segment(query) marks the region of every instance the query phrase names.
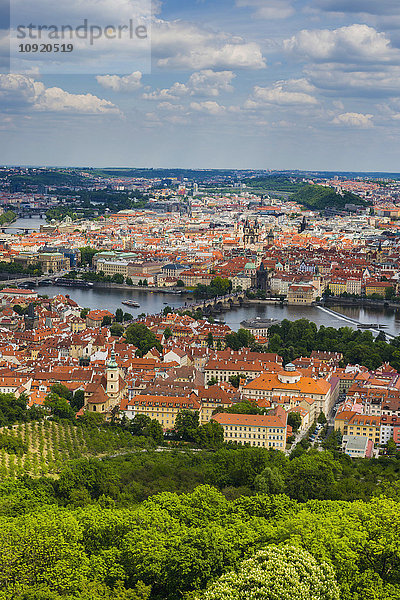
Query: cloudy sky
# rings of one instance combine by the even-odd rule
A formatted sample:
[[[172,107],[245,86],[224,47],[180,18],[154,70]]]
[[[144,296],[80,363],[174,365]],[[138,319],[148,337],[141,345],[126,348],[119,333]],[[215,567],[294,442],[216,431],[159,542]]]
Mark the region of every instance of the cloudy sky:
[[[0,78],[0,164],[29,164],[46,165],[297,169],[326,170],[400,171],[400,0],[159,0],[153,4],[151,23],[151,63],[138,58],[137,50],[122,40],[119,44],[100,40],[90,62],[83,48],[77,46],[73,56],[75,74],[59,69],[48,70],[36,61],[7,73],[7,37],[0,35],[3,69]],[[41,23],[51,9],[51,22],[65,23],[67,18],[105,24],[128,20],[142,0],[70,0],[62,9],[49,0],[36,0],[42,7]],[[22,18],[17,4],[23,0],[15,0],[13,25]],[[0,23],[5,34],[7,10],[0,8]]]

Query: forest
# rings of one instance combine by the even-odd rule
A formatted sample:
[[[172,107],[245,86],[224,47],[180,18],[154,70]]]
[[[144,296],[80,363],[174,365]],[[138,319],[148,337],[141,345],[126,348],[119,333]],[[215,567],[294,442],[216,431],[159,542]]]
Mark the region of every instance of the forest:
[[[182,450],[159,452],[150,451],[106,459],[83,459],[69,462],[56,477],[7,479],[0,484],[0,540],[2,559],[0,566],[0,600],[179,600],[206,600],[270,598],[274,600],[354,600],[368,599],[385,600],[400,598],[400,553],[398,544],[400,487],[397,481],[400,461],[395,457],[355,461],[334,452],[305,451],[291,459],[279,452],[256,448],[225,448],[214,452],[193,452]]]
[[[389,362],[396,370],[400,370],[400,341],[398,337],[388,342],[383,331],[376,337],[369,331],[354,330],[349,327],[334,328],[322,326],[318,328],[316,324],[306,319],[291,321],[284,319],[280,324],[274,325],[270,328],[268,351],[275,352],[283,357],[285,364],[301,356],[310,356],[311,352],[315,350],[343,353],[343,364],[358,364],[363,365],[370,369],[375,369],[385,362]]]
[[[333,188],[315,185],[303,185],[290,199],[313,210],[323,210],[327,208],[341,210],[343,210],[347,204],[351,204],[365,206],[369,204],[356,194],[346,191],[341,194],[337,193]]]

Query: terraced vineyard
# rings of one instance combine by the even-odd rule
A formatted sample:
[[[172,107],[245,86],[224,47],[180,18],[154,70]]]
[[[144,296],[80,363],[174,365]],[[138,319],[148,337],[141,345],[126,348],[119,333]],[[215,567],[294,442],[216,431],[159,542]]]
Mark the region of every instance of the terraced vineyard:
[[[0,478],[17,477],[23,474],[28,474],[34,477],[49,474],[55,474],[69,460],[85,457],[114,454],[122,450],[131,449],[140,445],[139,440],[127,432],[119,429],[101,429],[74,425],[67,422],[58,423],[47,420],[43,422],[32,422],[20,424],[9,429],[5,428],[0,429]]]

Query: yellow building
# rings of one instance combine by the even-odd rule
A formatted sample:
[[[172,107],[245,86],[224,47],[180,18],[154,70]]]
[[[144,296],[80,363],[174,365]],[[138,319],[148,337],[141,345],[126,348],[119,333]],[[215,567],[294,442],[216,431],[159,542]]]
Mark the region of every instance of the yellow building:
[[[366,296],[377,295],[382,296],[380,297],[385,297],[386,289],[393,287],[395,286],[389,282],[373,282],[366,284],[365,289]]]
[[[227,408],[233,405],[232,395],[230,395],[217,385],[214,385],[199,391],[198,400],[201,404],[200,415],[200,426],[210,421],[213,417],[213,413],[222,408]]]
[[[132,419],[137,415],[141,414],[156,420],[162,425],[163,429],[171,429],[174,427],[177,414],[183,410],[200,411],[200,404],[195,398],[191,397],[161,396],[141,394],[135,396],[129,401],[124,409],[128,419]]]
[[[289,305],[310,305],[314,302],[316,298],[316,294],[317,290],[312,284],[293,284],[289,286],[287,299]]]
[[[287,425],[287,413],[282,407],[278,407],[266,415],[256,415],[219,413],[212,418],[224,428],[224,442],[232,442],[241,445],[259,446],[277,449],[284,451],[286,447]]]
[[[354,411],[344,411],[336,415],[335,422],[335,431],[339,431],[343,435],[362,436],[367,437],[376,444],[380,444],[380,417],[378,416],[365,415],[353,412]]]
[[[70,321],[70,325],[72,333],[78,333],[86,329],[86,324],[85,320],[80,317],[76,316],[72,317]]]
[[[38,253],[30,252],[22,252],[14,258],[14,262],[21,265],[25,268],[29,266],[39,264],[43,273],[58,273],[62,271],[70,269],[70,260],[61,253],[55,252],[42,252]]]
[[[329,288],[332,294],[336,296],[338,296],[346,292],[347,290],[347,285],[346,281],[334,280],[336,281],[331,281],[329,284]]]
[[[125,261],[99,260],[97,263],[97,267],[96,269],[98,273],[102,272],[106,276],[112,276],[116,274],[121,274],[125,279],[128,275],[128,267],[129,263]]]

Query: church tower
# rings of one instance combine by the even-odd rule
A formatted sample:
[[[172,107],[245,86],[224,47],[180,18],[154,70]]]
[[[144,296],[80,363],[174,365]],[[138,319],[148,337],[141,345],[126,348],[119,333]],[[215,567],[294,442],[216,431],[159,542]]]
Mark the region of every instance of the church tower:
[[[120,373],[115,354],[114,350],[112,350],[110,360],[107,366],[106,373],[107,383],[106,392],[111,402],[119,400],[120,390]]]
[[[271,228],[268,233],[267,238],[267,244],[268,246],[272,246],[274,245],[274,241],[275,237],[272,228]]]
[[[24,316],[24,322],[25,330],[32,330],[37,328],[39,320],[37,315],[35,313],[34,304],[30,303],[28,307],[27,313]]]

